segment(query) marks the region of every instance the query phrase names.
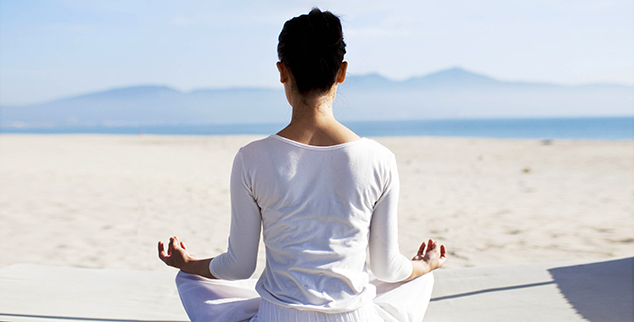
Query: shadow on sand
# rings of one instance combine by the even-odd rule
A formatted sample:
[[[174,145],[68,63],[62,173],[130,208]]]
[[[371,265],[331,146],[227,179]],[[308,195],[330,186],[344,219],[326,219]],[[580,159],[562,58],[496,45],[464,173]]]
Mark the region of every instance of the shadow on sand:
[[[588,320],[594,322],[612,322],[633,321],[634,316],[633,287],[633,277],[634,257],[616,260],[582,265],[554,268],[548,270],[561,292],[578,313]]]

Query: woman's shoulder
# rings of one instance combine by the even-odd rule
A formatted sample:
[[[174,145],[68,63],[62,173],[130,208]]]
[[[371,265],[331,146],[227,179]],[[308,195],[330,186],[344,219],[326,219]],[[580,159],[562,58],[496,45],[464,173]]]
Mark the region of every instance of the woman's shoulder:
[[[263,138],[252,141],[245,145],[241,147],[237,153],[237,155],[242,157],[257,154],[262,151],[266,151],[271,149],[272,140],[271,139],[271,135]]]
[[[378,153],[380,153],[388,155],[393,155],[393,152],[388,148],[382,144],[375,140],[370,138],[366,138],[364,137],[368,143],[368,145]]]
[[[256,161],[268,155],[272,155],[279,154],[281,149],[285,148],[283,143],[276,139],[275,134],[273,134],[263,138],[252,141],[247,144],[239,149],[237,156],[248,159]]]
[[[363,138],[364,143],[359,145],[360,150],[363,150],[365,155],[370,158],[377,160],[390,160],[395,157],[394,153],[388,148],[374,139],[367,138]]]
[[[256,149],[263,146],[267,146],[271,144],[272,140],[271,139],[273,135],[268,135],[268,136],[252,141],[248,143],[240,149],[243,149],[241,150],[248,149]]]

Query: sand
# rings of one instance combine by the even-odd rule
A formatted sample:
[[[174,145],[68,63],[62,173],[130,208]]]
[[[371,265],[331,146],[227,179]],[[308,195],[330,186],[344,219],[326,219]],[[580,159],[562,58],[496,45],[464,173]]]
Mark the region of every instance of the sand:
[[[224,251],[230,227],[228,184],[231,164],[236,150],[258,136],[147,136],[87,135],[4,135],[0,136],[0,231],[4,243],[0,266],[22,263],[95,268],[170,270],[156,256],[156,241],[175,235],[185,241],[192,252],[200,257],[209,257]],[[399,214],[401,252],[412,256],[422,240],[432,237],[446,244],[450,253],[446,268],[609,258],[634,255],[634,141],[577,141],[555,140],[549,144],[536,140],[514,140],[459,138],[391,137],[375,139],[396,153],[401,179],[401,195]],[[264,257],[261,246],[258,271],[263,269]]]

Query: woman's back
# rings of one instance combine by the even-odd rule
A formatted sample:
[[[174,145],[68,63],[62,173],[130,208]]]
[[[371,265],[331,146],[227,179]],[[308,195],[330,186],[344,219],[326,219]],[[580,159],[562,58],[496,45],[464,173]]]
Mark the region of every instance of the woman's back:
[[[264,299],[286,307],[300,307],[329,312],[348,311],[370,301],[375,295],[365,269],[366,255],[372,215],[375,204],[385,190],[389,181],[392,153],[371,139],[363,139],[333,146],[321,147],[306,145],[277,136],[272,136],[248,145],[240,151],[243,162],[246,181],[251,183],[253,197],[261,208],[264,243],[266,248],[267,267],[256,288]]]

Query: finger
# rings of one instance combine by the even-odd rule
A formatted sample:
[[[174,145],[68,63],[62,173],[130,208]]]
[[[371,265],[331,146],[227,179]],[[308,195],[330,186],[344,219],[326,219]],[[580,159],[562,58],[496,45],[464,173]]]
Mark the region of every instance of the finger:
[[[427,252],[428,252],[436,248],[436,243],[433,239],[429,239],[428,243],[428,247]]]
[[[170,237],[170,240],[168,244],[167,252],[168,256],[171,256],[173,251],[175,248],[174,241],[174,237]]]
[[[175,250],[179,248],[179,245],[177,237],[173,236],[175,237],[170,238],[170,250]]]
[[[187,250],[187,248],[184,242],[183,243],[181,240],[180,245],[184,250]]]
[[[164,245],[162,241],[159,241],[158,244],[158,254],[160,259],[164,261],[167,256],[167,254],[165,252]]]
[[[426,247],[426,243],[424,241],[419,248],[418,253],[418,255],[424,255]]]
[[[446,252],[446,247],[443,245],[441,245],[440,248],[440,252],[441,254],[439,260],[440,266],[445,265],[443,264],[447,261]]]

